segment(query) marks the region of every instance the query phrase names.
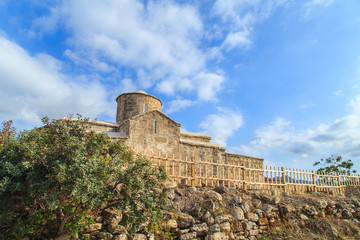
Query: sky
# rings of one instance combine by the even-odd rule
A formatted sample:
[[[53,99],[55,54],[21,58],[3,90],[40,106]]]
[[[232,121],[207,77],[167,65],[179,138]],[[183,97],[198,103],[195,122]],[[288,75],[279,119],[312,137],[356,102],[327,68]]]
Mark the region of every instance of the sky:
[[[334,154],[353,161],[356,169],[360,169],[360,0],[197,0],[193,1],[109,0],[0,0],[0,121],[13,120],[17,129],[29,129],[41,125],[41,118],[45,116],[56,119],[78,113],[85,117],[104,121],[115,122],[116,106],[115,98],[122,93],[142,90],[163,100],[162,111],[181,124],[184,131],[205,133],[212,137],[212,142],[226,146],[228,152],[264,158],[264,165],[299,169],[314,170],[313,163]]]

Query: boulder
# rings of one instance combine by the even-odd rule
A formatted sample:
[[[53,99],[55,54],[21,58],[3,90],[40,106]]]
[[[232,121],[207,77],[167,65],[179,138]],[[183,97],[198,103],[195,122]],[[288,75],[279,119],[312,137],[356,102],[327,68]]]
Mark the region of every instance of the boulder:
[[[192,240],[196,238],[196,232],[188,232],[190,233],[182,234],[180,235],[179,240]]]
[[[192,227],[189,229],[193,232],[196,232],[197,237],[198,236],[202,236],[206,235],[206,234],[209,230],[209,228],[207,224],[205,223],[201,223],[203,224],[196,224]]]
[[[195,222],[194,218],[190,215],[185,213],[180,213],[178,216],[177,221],[178,227],[181,228],[188,228],[192,226]]]
[[[207,199],[208,198],[212,200],[215,200],[219,202],[223,201],[222,200],[222,196],[218,193],[212,190],[210,190],[206,192]]]
[[[93,224],[88,225],[84,228],[84,232],[86,233],[89,233],[101,230],[103,225],[102,223],[95,223]]]

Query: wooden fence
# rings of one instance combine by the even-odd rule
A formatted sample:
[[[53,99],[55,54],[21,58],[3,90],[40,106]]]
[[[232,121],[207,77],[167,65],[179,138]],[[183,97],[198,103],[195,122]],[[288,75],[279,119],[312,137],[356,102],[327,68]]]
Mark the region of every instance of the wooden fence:
[[[269,167],[262,169],[249,168],[244,166],[210,162],[198,161],[194,158],[177,159],[173,156],[164,155],[160,154],[156,155],[152,153],[143,153],[142,155],[146,157],[157,166],[164,166],[168,174],[171,181],[187,186],[200,187],[206,186],[210,187],[214,187],[222,185],[235,187],[241,189],[258,189],[271,191],[276,190],[299,193],[306,192],[315,192],[320,191],[336,193],[343,193],[346,186],[360,186],[360,175],[349,175],[331,174],[317,173],[313,171],[283,168]]]

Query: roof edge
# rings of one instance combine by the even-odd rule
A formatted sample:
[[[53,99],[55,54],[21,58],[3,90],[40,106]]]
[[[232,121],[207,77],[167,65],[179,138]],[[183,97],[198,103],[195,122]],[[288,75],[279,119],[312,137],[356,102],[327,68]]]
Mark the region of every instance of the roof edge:
[[[140,92],[138,91],[136,92],[124,93],[119,95],[116,99],[116,103],[118,99],[118,98],[125,95],[135,95],[133,94],[138,95],[143,95],[151,97],[159,101],[162,107],[162,101],[158,98],[154,96],[144,92]]]

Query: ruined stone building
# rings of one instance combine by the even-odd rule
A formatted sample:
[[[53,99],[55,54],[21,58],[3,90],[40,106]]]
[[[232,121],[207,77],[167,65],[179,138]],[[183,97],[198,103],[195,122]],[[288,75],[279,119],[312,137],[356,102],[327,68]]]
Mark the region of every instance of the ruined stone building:
[[[196,133],[184,132],[180,130],[181,124],[176,122],[161,111],[162,101],[157,98],[142,91],[122,94],[116,98],[117,106],[116,123],[112,123],[100,121],[91,121],[91,128],[96,132],[106,132],[111,138],[122,140],[134,151],[139,153],[148,152],[152,152],[155,154],[161,153],[179,159],[195,159],[198,161],[231,164],[260,169],[263,169],[263,159],[237,154],[227,153],[225,147],[210,142],[211,137],[201,133]]]

